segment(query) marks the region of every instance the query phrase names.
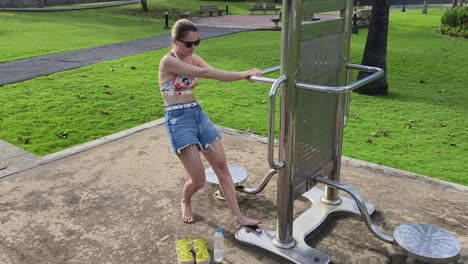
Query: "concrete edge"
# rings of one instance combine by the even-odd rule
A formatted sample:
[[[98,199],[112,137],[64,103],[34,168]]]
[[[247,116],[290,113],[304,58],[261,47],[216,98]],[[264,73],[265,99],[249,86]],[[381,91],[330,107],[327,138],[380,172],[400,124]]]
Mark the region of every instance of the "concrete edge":
[[[138,3],[141,1],[137,0],[125,0],[121,1],[115,1],[112,3],[104,3],[79,7],[59,8],[33,8],[35,7],[29,8],[0,8],[0,11],[19,12],[46,12],[67,11],[73,11],[80,10],[95,9],[113,7],[132,4]]]
[[[0,177],[0,179],[8,177],[18,173],[26,171],[45,164],[65,158],[85,151],[117,140],[134,134],[147,129],[163,124],[165,119],[161,118],[123,131],[122,131],[88,142],[51,154],[43,157],[38,161],[26,166],[20,167]]]
[[[70,148],[62,151],[45,156],[38,161],[28,166],[22,167],[3,176],[0,176],[0,179],[8,177],[30,169],[80,153],[85,151],[117,140],[137,133],[144,130],[164,124],[165,118],[161,118],[156,120],[122,131]],[[410,172],[372,163],[343,156],[342,159],[342,163],[352,166],[363,168],[382,173],[382,174],[400,178],[414,182],[426,184],[442,189],[450,191],[459,192],[468,195],[468,186],[464,186],[459,184],[449,182]],[[216,126],[219,131],[230,135],[243,137],[243,138],[265,144],[268,142],[267,137],[226,127]],[[275,145],[278,145],[278,141],[275,139]]]
[[[433,186],[442,189],[451,191],[460,192],[468,195],[468,186],[466,186],[437,179],[422,175],[406,171],[385,166],[351,158],[342,156],[342,163],[348,165],[368,169],[372,171],[383,173],[385,175],[401,178],[407,180],[414,182],[421,183]],[[222,127],[216,126],[221,132],[232,135],[239,136],[252,140],[267,144],[267,137],[257,135],[247,132],[239,131],[234,129]],[[278,145],[278,141],[275,140],[275,145]]]

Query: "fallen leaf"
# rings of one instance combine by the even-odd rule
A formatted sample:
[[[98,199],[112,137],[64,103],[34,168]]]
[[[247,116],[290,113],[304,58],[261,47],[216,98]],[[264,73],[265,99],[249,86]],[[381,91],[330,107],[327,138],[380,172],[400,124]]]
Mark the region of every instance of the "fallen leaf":
[[[30,140],[29,137],[21,136],[18,138],[18,141],[22,144],[30,144]]]
[[[110,114],[109,112],[105,111],[101,111],[100,114],[106,116]]]
[[[442,152],[438,149],[433,149],[433,153],[435,154],[439,154]]]
[[[448,136],[451,137],[455,137],[455,134],[453,133],[448,133]]]
[[[62,132],[57,135],[59,138],[66,139],[68,138],[68,132]]]
[[[377,137],[377,133],[375,132],[371,132],[371,136],[373,137]]]
[[[374,142],[370,139],[367,139],[366,143],[371,144]]]
[[[385,137],[389,136],[387,132],[386,131],[382,129],[381,131],[380,129],[380,133],[384,135]]]

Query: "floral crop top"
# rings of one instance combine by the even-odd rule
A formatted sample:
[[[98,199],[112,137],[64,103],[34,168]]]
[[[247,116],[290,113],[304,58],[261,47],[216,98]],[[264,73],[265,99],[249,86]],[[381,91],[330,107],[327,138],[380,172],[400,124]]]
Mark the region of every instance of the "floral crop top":
[[[192,94],[192,89],[194,89],[198,84],[199,83],[198,78],[194,78],[183,76],[181,76],[174,74],[174,76],[169,80],[160,85],[160,92],[164,95],[177,95]],[[174,51],[171,51],[171,54],[175,57],[180,60],[180,59]],[[193,65],[192,61],[188,58],[191,64]]]

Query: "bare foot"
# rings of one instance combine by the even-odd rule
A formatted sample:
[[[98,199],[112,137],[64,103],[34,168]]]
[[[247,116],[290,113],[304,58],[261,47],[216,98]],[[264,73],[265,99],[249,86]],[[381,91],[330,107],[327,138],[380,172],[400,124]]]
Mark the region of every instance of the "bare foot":
[[[185,223],[189,223],[187,224],[193,223],[194,220],[193,219],[191,204],[190,203],[186,203],[183,201],[181,201],[182,217],[182,221]]]
[[[257,226],[261,224],[262,222],[262,221],[254,219],[251,219],[244,216],[240,217],[236,217],[235,220],[236,228],[238,228],[238,229],[243,226]]]

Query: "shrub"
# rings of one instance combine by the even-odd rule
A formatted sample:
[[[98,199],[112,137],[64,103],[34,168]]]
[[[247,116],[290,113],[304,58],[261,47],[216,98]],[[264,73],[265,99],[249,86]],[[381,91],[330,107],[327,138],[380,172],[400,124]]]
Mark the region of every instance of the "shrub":
[[[462,6],[458,7],[447,9],[441,19],[441,33],[453,36],[456,36],[468,38],[468,6]]]

